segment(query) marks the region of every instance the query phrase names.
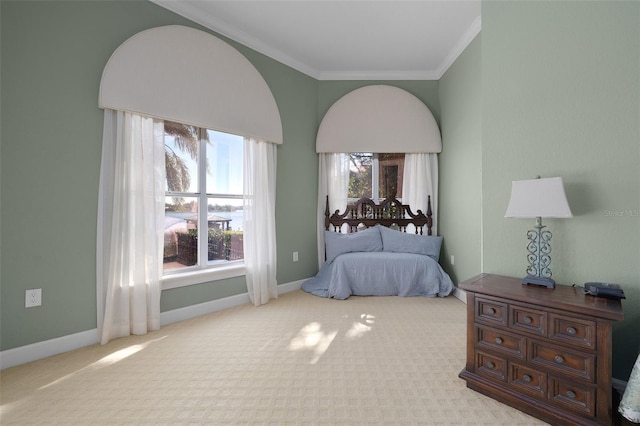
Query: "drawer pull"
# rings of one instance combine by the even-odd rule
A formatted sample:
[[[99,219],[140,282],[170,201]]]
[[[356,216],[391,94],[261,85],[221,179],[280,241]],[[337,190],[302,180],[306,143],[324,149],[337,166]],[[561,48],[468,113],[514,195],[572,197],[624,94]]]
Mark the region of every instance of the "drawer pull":
[[[503,339],[499,337],[498,336],[495,340],[495,343],[499,345],[501,345],[503,343]]]
[[[530,383],[532,379],[530,375],[525,375],[524,374],[523,379],[526,383]]]
[[[571,399],[575,399],[576,398],[576,394],[572,391],[567,391],[566,396]]]
[[[576,329],[572,327],[568,327],[566,331],[567,331],[567,333],[571,335],[575,335],[577,331],[576,330]]]
[[[561,355],[557,355],[555,358],[556,363],[560,364],[564,363],[564,359]]]
[[[495,364],[492,362],[488,362],[487,364],[487,368],[492,369],[496,368],[495,367]]]
[[[523,317],[525,318],[523,319],[525,324],[531,324],[532,322],[532,318],[528,316],[527,317]]]
[[[493,315],[497,312],[496,311],[494,308],[490,308],[487,310],[488,314]]]

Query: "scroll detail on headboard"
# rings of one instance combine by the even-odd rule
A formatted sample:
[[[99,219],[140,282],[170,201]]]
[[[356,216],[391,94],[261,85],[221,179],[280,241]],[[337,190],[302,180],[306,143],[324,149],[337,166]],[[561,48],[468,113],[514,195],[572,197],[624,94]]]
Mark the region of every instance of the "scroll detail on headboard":
[[[379,224],[388,227],[397,227],[401,232],[406,232],[407,226],[411,224],[415,225],[415,233],[422,235],[424,226],[427,225],[427,235],[432,236],[432,213],[430,197],[428,195],[426,216],[421,210],[417,210],[417,213],[413,213],[409,205],[402,204],[400,201],[394,198],[387,198],[378,204],[369,198],[363,197],[356,202],[348,205],[343,214],[337,210],[331,215],[329,208],[329,201],[327,196],[325,212],[325,229],[329,230],[332,225],[334,232],[342,232],[342,225],[348,224],[348,233],[356,232],[361,224],[367,228]]]

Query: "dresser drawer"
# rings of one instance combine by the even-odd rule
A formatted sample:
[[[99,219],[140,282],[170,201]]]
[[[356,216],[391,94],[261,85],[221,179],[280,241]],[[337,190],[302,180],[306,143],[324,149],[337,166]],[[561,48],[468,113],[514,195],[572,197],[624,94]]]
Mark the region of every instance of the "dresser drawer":
[[[500,357],[479,351],[475,351],[475,372],[479,375],[487,377],[491,379],[507,382],[507,361]]]
[[[562,380],[551,376],[549,379],[549,399],[555,403],[573,411],[594,416],[595,415],[596,399],[596,387],[584,386]]]
[[[509,318],[509,326],[515,330],[531,333],[542,336],[546,336],[547,330],[547,315],[544,311],[515,305],[510,305],[509,308],[510,313]]]
[[[549,338],[557,341],[596,350],[596,324],[594,321],[586,320],[550,313],[549,318],[550,323]]]
[[[592,381],[595,379],[595,355],[573,351],[563,348],[545,344],[531,340],[529,347],[529,361],[540,366],[581,379]]]
[[[526,338],[498,329],[479,325],[475,325],[476,334],[476,347],[495,350],[502,352],[508,355],[520,358],[524,358],[526,354]]]
[[[507,326],[508,322],[508,304],[499,301],[477,297],[475,299],[475,320],[497,325]]]
[[[516,388],[519,391],[541,399],[547,399],[547,377],[546,373],[538,371],[527,366],[514,363],[509,363],[509,381],[512,387]]]

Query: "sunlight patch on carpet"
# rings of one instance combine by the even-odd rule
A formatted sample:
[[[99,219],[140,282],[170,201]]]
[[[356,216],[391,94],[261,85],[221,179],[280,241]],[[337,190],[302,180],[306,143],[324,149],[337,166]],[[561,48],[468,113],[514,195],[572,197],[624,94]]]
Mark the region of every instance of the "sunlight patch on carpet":
[[[329,347],[337,334],[337,331],[332,331],[325,333],[322,329],[322,324],[315,322],[311,322],[300,330],[296,336],[290,341],[289,349],[294,351],[305,350],[310,350],[313,352],[314,356],[310,362],[310,364],[316,364]]]

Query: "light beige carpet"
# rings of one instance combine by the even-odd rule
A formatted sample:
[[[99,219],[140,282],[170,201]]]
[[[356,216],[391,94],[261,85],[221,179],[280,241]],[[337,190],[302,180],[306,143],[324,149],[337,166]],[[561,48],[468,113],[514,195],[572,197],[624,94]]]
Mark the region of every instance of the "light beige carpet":
[[[97,345],[1,371],[0,424],[58,424],[65,425],[138,424],[329,425],[418,425],[534,425],[545,424],[525,414],[468,389],[458,375],[465,363],[466,305],[454,298],[353,297],[344,301],[324,299],[296,290],[257,308],[247,305],[170,325],[147,335],[117,339],[104,346]]]

